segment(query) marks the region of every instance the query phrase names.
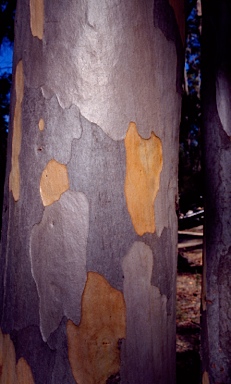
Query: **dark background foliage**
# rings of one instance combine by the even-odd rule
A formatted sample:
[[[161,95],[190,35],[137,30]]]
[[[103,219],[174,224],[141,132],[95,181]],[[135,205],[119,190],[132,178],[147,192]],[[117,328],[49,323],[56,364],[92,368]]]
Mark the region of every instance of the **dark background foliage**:
[[[200,70],[201,52],[201,15],[197,0],[188,0],[186,3],[186,40],[185,63],[185,88],[182,103],[182,112],[180,130],[179,170],[179,208],[181,213],[185,213],[190,209],[194,209],[202,205],[203,188],[201,162],[201,109],[200,92],[201,74]]]
[[[1,0],[0,3],[0,26],[1,24],[0,33],[0,44],[2,44],[3,40],[6,39],[10,42],[13,42],[14,38],[14,17],[16,5],[16,0]]]

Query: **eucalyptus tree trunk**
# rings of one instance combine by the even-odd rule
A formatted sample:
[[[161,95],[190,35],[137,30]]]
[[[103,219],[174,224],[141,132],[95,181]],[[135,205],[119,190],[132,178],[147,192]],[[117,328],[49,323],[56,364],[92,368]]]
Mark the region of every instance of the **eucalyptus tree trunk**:
[[[14,60],[14,84],[11,107],[11,122],[3,223],[1,267],[1,382],[24,383],[84,384],[101,383],[171,384],[175,382],[175,299],[177,247],[177,223],[175,204],[177,197],[178,129],[180,121],[182,66],[184,31],[183,1],[151,0],[104,1],[88,0],[51,1],[45,0],[17,0],[16,29]]]
[[[219,2],[205,0],[203,4],[203,62],[202,83],[204,139],[205,165],[205,193],[206,201],[204,264],[202,304],[202,349],[203,371],[203,383],[231,383],[231,281],[230,277],[231,263],[231,233],[230,229],[231,219],[231,59],[230,55],[231,43],[231,3],[227,0]]]

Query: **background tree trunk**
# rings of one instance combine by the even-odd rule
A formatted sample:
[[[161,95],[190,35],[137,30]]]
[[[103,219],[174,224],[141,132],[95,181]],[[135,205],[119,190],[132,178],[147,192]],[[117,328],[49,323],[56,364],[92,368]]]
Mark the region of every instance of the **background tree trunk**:
[[[3,354],[2,367],[2,383],[10,374],[15,383],[110,383],[118,382],[134,384],[175,383],[175,300],[177,245],[177,220],[175,210],[177,195],[178,137],[180,117],[184,29],[183,2],[157,0],[137,1],[69,1],[19,0],[17,6],[14,63],[14,89],[12,93],[10,142],[9,147],[3,223],[1,267],[1,342]]]
[[[205,169],[205,209],[206,213],[205,222],[204,273],[202,304],[203,309],[202,328],[203,383],[231,383],[231,282],[230,278],[231,262],[231,234],[230,230],[231,218],[231,129],[231,62],[230,53],[231,43],[230,39],[231,33],[231,5],[229,1],[205,1],[203,3],[203,42],[202,51],[203,55],[202,90],[204,137]]]

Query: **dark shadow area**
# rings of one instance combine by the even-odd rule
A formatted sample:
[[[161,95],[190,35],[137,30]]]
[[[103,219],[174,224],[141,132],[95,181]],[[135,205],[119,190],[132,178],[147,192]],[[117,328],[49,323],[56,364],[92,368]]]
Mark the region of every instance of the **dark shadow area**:
[[[181,231],[179,235],[179,242],[178,244],[181,248],[178,253],[177,280],[177,307],[176,330],[177,346],[176,344],[177,356],[177,384],[187,383],[200,384],[200,315],[201,295],[202,265],[203,225],[198,226],[185,231]]]
[[[198,352],[190,350],[182,353],[177,353],[177,365],[176,370],[177,384],[195,384],[200,383],[200,357]]]
[[[188,259],[181,254],[179,252],[178,257],[178,274],[184,274],[188,273],[189,274],[202,274],[202,265],[193,265],[189,263]]]
[[[119,371],[118,373],[111,376],[107,379],[106,384],[117,384],[121,382],[120,375]]]
[[[203,225],[204,217],[204,209],[200,206],[199,205],[196,207],[194,207],[194,210],[188,210],[186,214],[180,214],[179,216],[178,225],[178,229],[180,230],[189,229],[193,227],[197,227],[198,226]]]
[[[201,72],[200,66],[201,58],[201,35],[202,17],[200,0],[187,0],[185,4],[186,10],[186,37],[185,60],[185,88],[182,101],[182,110],[180,130],[179,175],[179,179],[178,242],[178,259],[176,325],[176,361],[177,384],[201,384],[200,339],[200,317],[201,295],[202,267],[203,229],[204,212],[203,195],[203,176],[201,164],[201,103],[200,94]]]

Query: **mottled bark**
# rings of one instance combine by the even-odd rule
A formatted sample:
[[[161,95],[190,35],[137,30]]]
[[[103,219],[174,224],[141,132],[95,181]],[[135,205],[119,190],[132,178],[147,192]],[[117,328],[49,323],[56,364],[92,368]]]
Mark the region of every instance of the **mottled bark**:
[[[16,19],[16,32],[14,62],[14,84],[11,107],[11,127],[8,160],[1,263],[1,315],[2,345],[12,351],[3,362],[4,374],[9,370],[18,383],[24,376],[24,382],[66,384],[110,383],[115,377],[125,384],[173,384],[175,380],[175,300],[177,245],[177,220],[175,210],[177,195],[178,135],[181,105],[182,47],[184,17],[181,2],[162,0],[94,1],[78,1],[18,0]]]
[[[223,0],[219,2],[203,0],[203,44],[202,48],[203,56],[202,88],[203,111],[204,146],[205,168],[205,229],[204,268],[202,302],[202,342],[203,382],[212,384],[219,383],[227,384],[231,382],[231,282],[230,278],[231,262],[231,233],[230,229],[231,219],[231,108],[231,58],[230,54],[231,44],[231,3],[227,0]]]

